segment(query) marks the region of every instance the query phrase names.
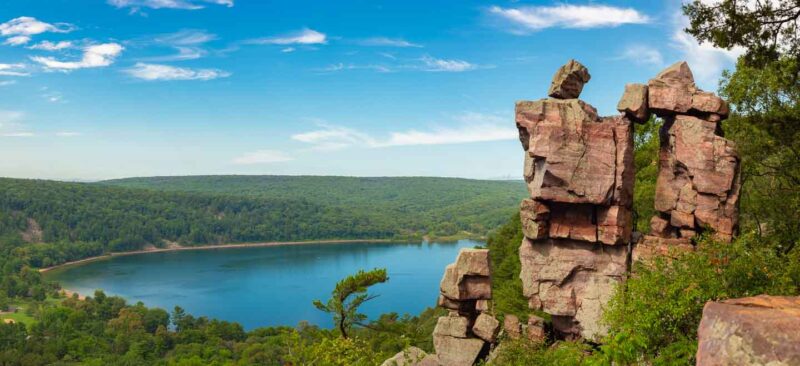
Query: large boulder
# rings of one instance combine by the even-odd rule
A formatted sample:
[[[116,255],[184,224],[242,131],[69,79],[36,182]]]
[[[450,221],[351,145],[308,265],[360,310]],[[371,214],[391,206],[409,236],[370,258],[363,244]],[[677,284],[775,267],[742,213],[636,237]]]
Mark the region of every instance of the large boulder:
[[[800,365],[800,297],[782,297],[761,295],[759,296],[706,303],[698,331],[699,344],[696,358],[698,366],[766,365],[775,366],[785,366]]]
[[[561,99],[571,99],[579,97],[585,84],[588,83],[591,77],[586,67],[574,60],[569,60],[567,63],[559,68],[553,78],[547,94],[551,97]]]
[[[685,61],[681,61],[670,66],[661,72],[653,79],[648,82],[648,105],[650,110],[660,117],[666,117],[678,114],[687,114],[699,116],[716,122],[727,117],[730,111],[726,102],[712,93],[701,91],[695,84],[692,72]]]
[[[447,266],[444,275],[440,284],[440,290],[442,295],[450,300],[462,301],[471,300],[491,299],[491,272],[489,260],[489,252],[485,249],[462,249],[459,253],[456,262]]]
[[[554,328],[562,334],[579,336],[592,340],[598,340],[608,332],[600,322],[604,307],[612,295],[617,284],[624,280],[627,272],[628,247],[623,245],[609,246],[574,240],[553,239],[534,241],[524,238],[519,250],[521,265],[520,277],[523,284],[523,295],[527,298],[532,309],[543,311],[553,316]]]
[[[480,338],[487,342],[494,343],[496,339],[497,333],[500,327],[499,321],[492,316],[485,313],[481,313],[476,319],[472,329],[473,333]]]
[[[481,339],[475,338],[467,338],[465,318],[451,315],[451,316],[440,317],[434,330],[433,337],[434,346],[439,363],[443,365],[462,366],[471,366],[475,362],[484,346],[485,342]]]

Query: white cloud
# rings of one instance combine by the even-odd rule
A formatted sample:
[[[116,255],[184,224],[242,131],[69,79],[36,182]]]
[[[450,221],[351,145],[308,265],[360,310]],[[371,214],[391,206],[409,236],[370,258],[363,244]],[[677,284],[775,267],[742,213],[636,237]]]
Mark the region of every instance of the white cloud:
[[[26,65],[21,63],[10,64],[6,64],[0,63],[0,76],[26,76],[30,75],[28,72],[24,71],[26,69]]]
[[[723,49],[715,47],[710,43],[700,43],[690,35],[683,31],[688,25],[688,18],[683,15],[679,7],[674,14],[673,21],[673,32],[671,38],[671,46],[679,51],[681,58],[688,62],[697,81],[706,85],[706,86],[715,88],[723,69],[734,66],[737,58],[745,53],[745,49],[737,46],[730,50]]]
[[[5,81],[0,81],[0,87],[13,85],[17,83],[16,80],[3,80]]]
[[[258,151],[247,153],[233,159],[232,163],[239,165],[245,165],[262,164],[286,162],[288,161],[295,160],[290,156],[284,152],[273,150],[258,150]]]
[[[473,70],[478,68],[478,66],[462,60],[453,60],[439,59],[428,56],[424,56],[421,60],[425,66],[422,68],[426,71],[439,72],[461,72]]]
[[[297,44],[300,45],[325,44],[327,43],[327,36],[326,34],[310,29],[306,28],[299,31],[281,36],[255,39],[245,41],[244,43],[251,44],[264,44],[287,45]]]
[[[393,47],[415,47],[419,48],[424,46],[417,44],[401,39],[397,38],[397,39],[382,37],[374,37],[357,41],[356,43],[363,46]]]
[[[59,137],[73,137],[80,136],[83,134],[79,132],[69,131],[63,131],[61,132],[56,132],[56,134],[55,135]]]
[[[73,43],[70,41],[60,41],[56,43],[48,41],[44,41],[37,44],[28,47],[26,48],[38,50],[53,51],[61,50],[72,47]]]
[[[31,57],[32,60],[41,64],[48,69],[63,71],[68,71],[85,68],[105,67],[111,65],[117,56],[125,49],[120,45],[116,43],[106,43],[104,44],[93,45],[84,47],[82,59],[78,61],[59,61],[52,57],[45,57],[37,56]]]
[[[234,0],[108,0],[107,3],[118,8],[123,8],[127,7],[131,8],[135,11],[141,8],[163,9],[161,8],[176,9],[195,10],[204,8],[204,4],[215,4],[230,7],[234,6]]]
[[[71,31],[75,28],[67,23],[59,23],[53,24],[40,21],[32,17],[22,16],[0,24],[0,35],[7,37],[5,43],[11,45],[20,45],[28,43],[31,39],[31,36],[48,32],[61,33],[66,33]]]
[[[663,66],[664,62],[662,54],[658,49],[644,45],[628,45],[619,56],[613,59],[620,60],[625,60],[630,61],[638,65],[652,65],[658,67]]]
[[[335,150],[355,146],[370,148],[381,148],[399,146],[428,145],[458,144],[480,142],[506,140],[513,140],[518,138],[518,132],[508,124],[505,118],[495,115],[490,115],[478,113],[465,113],[455,118],[457,125],[448,127],[439,127],[424,131],[414,129],[405,131],[391,132],[384,138],[377,138],[363,132],[345,127],[320,123],[318,130],[295,134],[291,138],[297,141],[312,145],[312,150]]]
[[[171,47],[178,53],[172,55],[147,58],[146,61],[173,61],[197,59],[203,57],[208,54],[207,50],[203,48],[204,44],[218,39],[216,35],[207,32],[203,30],[186,29],[173,33],[160,35],[145,43]]]
[[[231,76],[231,73],[217,69],[196,69],[176,67],[166,65],[142,63],[138,63],[133,67],[125,71],[132,76],[141,79],[150,81],[167,80],[209,80]]]
[[[296,49],[293,47],[287,47],[283,49],[280,51],[283,53],[290,53],[295,51]]]
[[[20,111],[6,110],[0,110],[0,136],[5,137],[31,137],[35,134],[29,131],[28,131],[25,125],[20,122],[24,117],[24,113]]]
[[[604,5],[576,5],[562,4],[551,6],[527,6],[515,8],[503,8],[495,5],[489,9],[490,13],[512,23],[515,27],[512,31],[520,33],[540,30],[553,27],[584,29],[606,27],[615,27],[626,24],[642,24],[647,23],[651,20],[645,15],[632,8],[623,8]]]

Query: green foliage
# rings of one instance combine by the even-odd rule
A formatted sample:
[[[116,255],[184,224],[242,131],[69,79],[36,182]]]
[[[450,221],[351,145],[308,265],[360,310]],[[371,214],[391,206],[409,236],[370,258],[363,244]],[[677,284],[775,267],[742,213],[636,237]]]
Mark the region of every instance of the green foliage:
[[[782,295],[792,295],[800,293],[800,264],[797,251],[790,256],[780,255],[770,247],[765,247],[751,235],[741,237],[731,244],[715,242],[709,239],[701,239],[696,251],[681,255],[675,260],[657,259],[651,267],[636,263],[635,274],[613,297],[605,314],[612,335],[602,349],[600,357],[617,364],[633,364],[643,359],[656,364],[692,364],[696,345],[696,333],[704,304],[708,301],[765,294]]]
[[[644,124],[640,124],[634,125],[634,160],[636,176],[635,175],[633,215],[634,213],[634,230],[641,232],[649,232],[649,220],[656,212],[653,205],[659,162],[658,158],[659,146],[659,130],[661,123],[653,117]]]
[[[377,297],[377,295],[371,295],[367,293],[368,288],[376,284],[388,281],[388,277],[386,269],[374,269],[370,271],[359,270],[356,274],[349,276],[338,282],[332,292],[331,297],[324,305],[320,300],[315,300],[313,303],[316,308],[327,313],[333,314],[334,318],[334,322],[343,338],[348,338],[348,332],[353,325],[362,325],[366,319],[366,315],[358,312],[358,308],[364,303]]]
[[[564,366],[575,366],[587,364],[589,353],[591,349],[589,346],[581,342],[559,342],[549,346],[541,343],[532,343],[525,338],[517,340],[505,340],[499,349],[497,359],[488,364],[493,365],[522,366],[531,365]]]
[[[519,247],[522,241],[521,223],[519,213],[516,213],[508,222],[490,235],[487,242],[492,264],[492,275],[493,309],[496,314],[514,314],[526,321],[530,312],[527,301],[522,295],[522,283],[519,277],[521,266],[518,254]]]

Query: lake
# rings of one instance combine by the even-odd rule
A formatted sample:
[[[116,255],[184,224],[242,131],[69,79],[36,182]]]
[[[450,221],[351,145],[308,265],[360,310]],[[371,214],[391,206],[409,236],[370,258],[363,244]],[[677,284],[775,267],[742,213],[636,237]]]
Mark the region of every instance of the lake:
[[[314,308],[312,301],[316,299],[327,301],[336,282],[360,269],[387,268],[390,281],[372,287],[370,291],[380,296],[364,304],[362,309],[372,320],[382,313],[391,312],[417,314],[427,307],[435,306],[440,281],[446,265],[455,261],[459,249],[484,244],[476,241],[463,240],[452,243],[413,243],[409,244],[383,243],[313,244],[165,252],[121,256],[46,272],[47,279],[58,281],[65,288],[90,296],[97,288],[109,294],[124,297],[130,304],[140,301],[149,306],[160,307],[170,312],[177,304],[194,316],[202,316],[238,322],[248,329],[264,326],[288,325],[293,326],[304,320],[323,327],[332,327],[332,317]]]

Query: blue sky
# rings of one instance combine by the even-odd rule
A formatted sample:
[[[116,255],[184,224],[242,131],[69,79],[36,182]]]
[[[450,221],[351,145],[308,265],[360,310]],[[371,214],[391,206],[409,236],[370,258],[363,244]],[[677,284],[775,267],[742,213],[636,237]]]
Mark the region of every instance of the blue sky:
[[[515,100],[544,98],[554,70],[572,57],[589,67],[592,78],[581,97],[605,115],[612,114],[626,82],[644,82],[672,62],[687,59],[701,88],[715,91],[721,70],[732,67],[738,50],[719,50],[698,43],[680,31],[686,23],[679,11],[680,1],[494,1],[349,1],[163,0],[4,0],[0,12],[0,176],[88,180],[136,176],[208,174],[294,174],[380,176],[415,175],[481,178],[519,178],[522,155],[512,119]]]

